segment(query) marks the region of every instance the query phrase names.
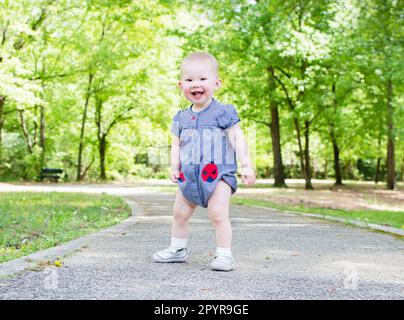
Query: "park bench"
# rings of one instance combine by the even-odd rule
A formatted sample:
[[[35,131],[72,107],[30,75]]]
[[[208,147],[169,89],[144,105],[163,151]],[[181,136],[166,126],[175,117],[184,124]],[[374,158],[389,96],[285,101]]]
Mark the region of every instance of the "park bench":
[[[48,180],[52,182],[59,182],[57,181],[61,178],[61,174],[62,174],[64,170],[63,169],[55,168],[42,168],[41,171],[39,178],[42,182],[47,179]]]

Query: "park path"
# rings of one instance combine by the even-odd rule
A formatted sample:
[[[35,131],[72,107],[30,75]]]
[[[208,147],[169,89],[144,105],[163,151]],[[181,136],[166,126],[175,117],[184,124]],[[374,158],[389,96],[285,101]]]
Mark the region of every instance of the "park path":
[[[80,186],[62,187],[43,187],[47,192],[56,189],[62,191],[105,192],[122,195],[134,208],[134,217],[119,227],[97,233],[83,240],[85,245],[63,259],[64,264],[61,268],[49,267],[41,271],[24,271],[12,277],[0,278],[0,299],[230,299],[404,299],[404,241],[387,234],[378,233],[337,223],[253,207],[231,206],[231,217],[233,229],[233,250],[236,261],[236,270],[227,273],[210,271],[209,266],[215,246],[213,229],[206,215],[206,209],[198,208],[191,221],[191,233],[189,239],[190,258],[185,264],[156,264],[151,261],[151,253],[166,246],[170,240],[171,213],[174,197],[172,193],[156,192],[146,188],[125,188],[114,186]],[[25,190],[38,187],[11,186],[2,184],[0,190]]]

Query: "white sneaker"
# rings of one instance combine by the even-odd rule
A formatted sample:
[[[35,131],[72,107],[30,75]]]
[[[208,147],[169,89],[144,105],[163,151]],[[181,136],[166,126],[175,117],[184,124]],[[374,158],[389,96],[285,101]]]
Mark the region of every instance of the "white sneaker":
[[[170,247],[169,247],[165,249],[157,252],[153,254],[153,258],[152,256],[154,262],[163,263],[164,263],[185,262],[188,257],[188,253],[186,248],[177,249]]]
[[[234,260],[232,255],[216,255],[212,261],[210,266],[212,270],[219,271],[230,271],[233,269],[234,265]]]

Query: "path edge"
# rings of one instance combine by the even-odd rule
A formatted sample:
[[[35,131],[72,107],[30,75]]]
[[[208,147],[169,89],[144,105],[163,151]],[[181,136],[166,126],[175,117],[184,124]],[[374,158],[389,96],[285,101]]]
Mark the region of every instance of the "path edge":
[[[376,231],[380,231],[386,233],[401,237],[404,237],[404,229],[400,229],[398,228],[369,223],[362,221],[355,220],[347,218],[341,218],[323,214],[308,213],[294,212],[296,211],[280,210],[271,208],[257,205],[245,205],[248,206],[255,207],[263,209],[274,212],[297,215],[326,220],[340,222],[347,224],[353,225],[361,228],[368,229]]]
[[[143,208],[127,196],[118,196],[121,198],[131,207],[131,215],[127,218],[119,223],[104,229],[83,236],[69,241],[57,246],[46,249],[12,260],[0,264],[0,278],[4,278],[17,275],[19,273],[33,269],[40,261],[52,261],[58,258],[62,259],[82,250],[86,248],[88,242],[97,238],[101,238],[107,235],[117,235],[121,234],[129,227],[140,222],[139,216],[143,214]]]

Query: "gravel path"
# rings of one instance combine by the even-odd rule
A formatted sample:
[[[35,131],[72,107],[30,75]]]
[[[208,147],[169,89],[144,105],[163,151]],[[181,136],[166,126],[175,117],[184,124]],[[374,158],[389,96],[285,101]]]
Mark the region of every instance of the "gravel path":
[[[171,211],[175,195],[167,193],[156,193],[140,187],[136,193],[120,193],[134,205],[135,220],[109,232],[99,232],[89,237],[81,248],[63,259],[63,267],[48,267],[39,271],[25,271],[13,276],[0,279],[0,299],[227,299],[404,299],[404,241],[390,235],[370,231],[332,222],[260,209],[255,207],[232,206],[231,212],[233,231],[233,250],[236,261],[236,270],[227,273],[210,271],[209,266],[215,247],[213,227],[207,217],[206,209],[198,208],[191,221],[191,234],[188,242],[190,254],[188,262],[181,264],[156,264],[151,261],[152,253],[168,245],[170,239]]]

